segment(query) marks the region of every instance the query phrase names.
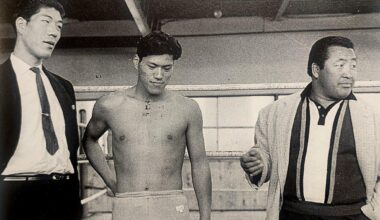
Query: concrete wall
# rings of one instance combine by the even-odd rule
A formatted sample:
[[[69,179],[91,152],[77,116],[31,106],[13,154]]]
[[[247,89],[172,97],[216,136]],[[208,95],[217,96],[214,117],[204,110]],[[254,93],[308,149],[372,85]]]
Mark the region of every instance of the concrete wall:
[[[305,82],[309,80],[306,74],[306,65],[310,48],[315,41],[322,37],[330,35],[339,35],[346,36],[352,39],[356,45],[356,49],[359,60],[358,66],[359,70],[358,80],[380,80],[380,75],[378,71],[380,67],[378,60],[380,56],[380,29],[365,29],[359,30],[323,31],[266,33],[211,36],[191,36],[178,38],[183,48],[183,57],[176,62],[175,73],[170,84],[190,85],[205,84],[229,84],[291,82]],[[88,86],[133,85],[137,79],[131,60],[135,51],[135,48],[126,48],[84,49],[57,49],[52,56],[46,63],[47,67],[72,81],[76,86]],[[1,63],[8,56],[9,52],[2,52],[0,56]]]

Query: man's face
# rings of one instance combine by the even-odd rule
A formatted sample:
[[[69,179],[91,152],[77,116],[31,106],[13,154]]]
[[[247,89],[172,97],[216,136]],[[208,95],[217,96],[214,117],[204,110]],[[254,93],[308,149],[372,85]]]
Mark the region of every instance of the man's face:
[[[139,83],[141,83],[143,87],[149,95],[160,95],[164,90],[170,79],[173,72],[173,67],[174,63],[173,56],[168,54],[164,54],[162,55],[152,55],[144,57],[141,62],[135,63],[136,67],[137,67],[139,76],[138,77]]]
[[[315,81],[320,85],[321,89],[322,96],[329,100],[337,100],[346,98],[351,92],[354,84],[357,72],[356,63],[357,65],[356,56],[354,50],[352,49],[339,46],[332,46],[328,48],[328,58],[325,62],[324,68],[319,70],[318,79]]]
[[[33,15],[28,22],[22,18],[18,18],[16,21],[16,25],[19,25],[18,29],[22,43],[19,45],[22,47],[22,51],[23,55],[39,60],[49,58],[56,44],[60,38],[61,34],[62,23],[62,19],[60,13],[56,9],[52,8],[41,8],[38,13]]]

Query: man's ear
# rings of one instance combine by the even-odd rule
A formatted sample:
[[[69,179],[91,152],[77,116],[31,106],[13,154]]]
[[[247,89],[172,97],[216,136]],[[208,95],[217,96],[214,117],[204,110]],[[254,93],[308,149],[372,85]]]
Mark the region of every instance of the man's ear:
[[[318,64],[314,63],[313,62],[311,67],[312,71],[312,76],[313,78],[317,79],[319,78],[320,70],[320,66],[319,68]]]
[[[140,60],[139,56],[136,54],[133,59],[133,61],[135,69],[138,69],[138,67]]]
[[[27,22],[24,18],[20,17],[18,17],[15,22],[16,32],[18,33],[22,33],[20,34],[24,33],[25,28],[27,24]]]

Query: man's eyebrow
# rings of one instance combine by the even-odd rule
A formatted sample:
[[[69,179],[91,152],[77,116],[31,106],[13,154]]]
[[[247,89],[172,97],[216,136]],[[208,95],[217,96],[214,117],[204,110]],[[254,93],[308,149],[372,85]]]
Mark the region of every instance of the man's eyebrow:
[[[147,64],[158,66],[172,66],[173,64],[160,65],[154,62],[147,62]]]
[[[343,61],[354,60],[352,61],[357,61],[357,59],[355,56],[354,58],[348,59],[340,58],[337,60],[335,61],[338,62]]]
[[[50,19],[53,19],[53,17],[49,15],[45,14],[43,14],[40,16],[47,17]]]
[[[347,61],[347,59],[342,58],[338,58],[340,59],[336,60],[336,62],[345,61]]]
[[[52,20],[53,20],[53,17],[49,15],[45,14],[43,14],[40,16],[46,17]],[[63,21],[61,19],[56,22],[60,23],[63,23]]]

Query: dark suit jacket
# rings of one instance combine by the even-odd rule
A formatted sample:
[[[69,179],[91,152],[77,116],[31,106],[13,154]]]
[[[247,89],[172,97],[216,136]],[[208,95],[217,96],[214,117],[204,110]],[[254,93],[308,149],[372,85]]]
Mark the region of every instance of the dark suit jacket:
[[[11,157],[14,153],[19,139],[21,124],[21,104],[19,88],[17,83],[16,76],[11,64],[10,59],[9,58],[6,62],[0,65],[0,173],[2,173]],[[75,101],[75,96],[72,84],[61,77],[50,72],[43,67],[43,71],[47,76],[60,103],[64,116],[67,142],[70,153],[70,158],[76,174],[77,172],[77,150],[79,145],[79,141],[77,125]]]

